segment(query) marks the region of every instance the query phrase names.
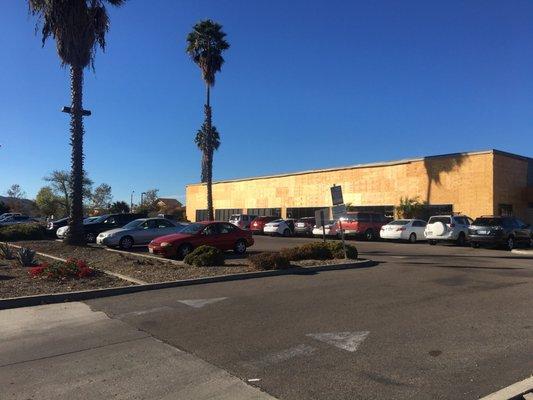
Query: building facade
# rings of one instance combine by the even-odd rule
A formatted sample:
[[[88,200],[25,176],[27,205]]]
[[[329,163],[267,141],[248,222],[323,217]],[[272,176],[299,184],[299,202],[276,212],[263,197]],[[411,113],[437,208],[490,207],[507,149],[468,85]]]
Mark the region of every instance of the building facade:
[[[342,186],[344,201],[354,209],[382,211],[390,216],[402,197],[414,198],[427,203],[427,215],[448,212],[459,212],[474,218],[481,215],[494,214],[511,214],[533,224],[533,159],[496,150],[476,152],[459,153],[387,162],[317,170],[213,182],[213,200],[216,219],[227,220],[230,214],[241,213],[260,215],[278,215],[283,218],[292,217],[313,216],[316,209],[332,207],[330,188],[334,184]],[[187,218],[192,221],[206,219],[206,184],[191,184],[186,187]]]

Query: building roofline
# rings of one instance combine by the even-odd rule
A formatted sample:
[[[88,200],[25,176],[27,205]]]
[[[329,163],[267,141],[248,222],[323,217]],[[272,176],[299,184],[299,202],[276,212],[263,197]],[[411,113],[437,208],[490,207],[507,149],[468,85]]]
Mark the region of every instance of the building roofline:
[[[378,167],[399,165],[413,162],[422,161],[426,159],[443,158],[462,156],[466,156],[486,154],[497,154],[526,161],[530,161],[533,160],[532,158],[494,149],[487,150],[466,152],[452,153],[429,156],[388,161],[359,164],[346,166],[317,169],[268,175],[264,175],[240,178],[213,181],[213,184],[239,182],[253,180],[277,178],[299,175],[303,175],[315,173],[340,171],[344,170],[366,168],[373,168]],[[192,183],[185,186],[199,186],[206,185],[206,183]]]

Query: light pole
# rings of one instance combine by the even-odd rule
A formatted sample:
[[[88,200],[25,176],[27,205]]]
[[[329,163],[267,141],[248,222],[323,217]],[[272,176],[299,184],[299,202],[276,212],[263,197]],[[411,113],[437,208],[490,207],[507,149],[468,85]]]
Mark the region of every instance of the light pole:
[[[133,196],[135,192],[134,189],[131,193],[130,200],[130,212],[133,212]]]

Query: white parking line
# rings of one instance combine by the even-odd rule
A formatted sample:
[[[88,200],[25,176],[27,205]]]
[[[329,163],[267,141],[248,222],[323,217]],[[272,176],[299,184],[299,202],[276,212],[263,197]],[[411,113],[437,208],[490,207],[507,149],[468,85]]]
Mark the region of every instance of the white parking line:
[[[313,347],[303,344],[301,344],[296,346],[274,353],[268,355],[258,360],[254,361],[246,362],[242,363],[244,366],[262,369],[263,368],[300,356],[308,356],[317,350]]]
[[[150,309],[135,311],[130,312],[118,315],[118,317],[131,316],[138,316],[157,312],[171,310],[174,308],[167,306],[163,306],[161,307],[157,307]]]

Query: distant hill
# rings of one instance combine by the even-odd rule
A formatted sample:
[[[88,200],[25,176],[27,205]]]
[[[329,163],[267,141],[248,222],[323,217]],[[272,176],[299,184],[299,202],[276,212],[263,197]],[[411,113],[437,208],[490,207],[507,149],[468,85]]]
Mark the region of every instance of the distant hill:
[[[19,212],[30,215],[35,215],[39,213],[38,209],[34,201],[29,199],[17,199],[9,197],[4,196],[0,196],[0,201],[11,207],[13,212]]]

